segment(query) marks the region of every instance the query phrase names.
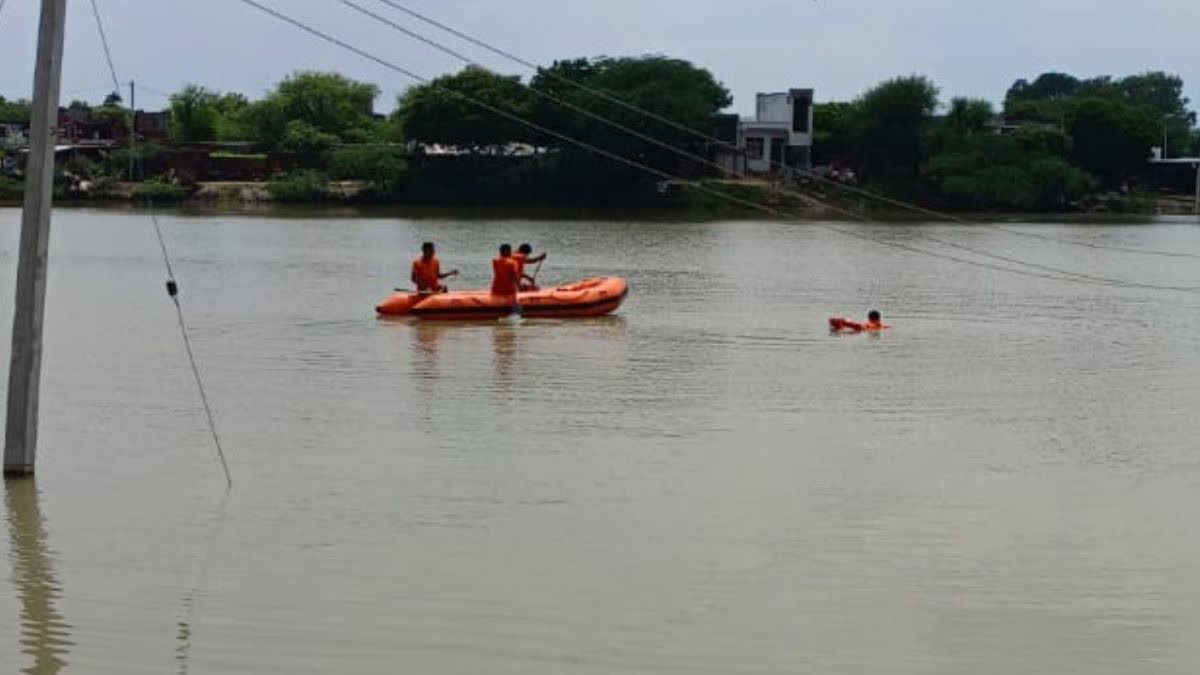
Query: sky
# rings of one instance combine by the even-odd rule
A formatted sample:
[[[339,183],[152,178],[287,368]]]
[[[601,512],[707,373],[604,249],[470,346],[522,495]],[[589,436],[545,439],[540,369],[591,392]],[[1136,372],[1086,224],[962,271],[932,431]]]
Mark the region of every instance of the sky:
[[[1200,0],[754,0],[395,0],[537,63],[580,56],[658,53],[690,60],[709,69],[734,93],[733,111],[752,113],[755,92],[814,87],[818,101],[847,100],[886,78],[916,73],[930,77],[941,87],[942,97],[969,96],[1001,101],[1012,81],[1054,70],[1085,76],[1164,70],[1182,75],[1195,110],[1200,102]],[[397,95],[412,83],[402,76],[290,27],[236,0],[97,0],[105,22],[119,79],[139,81],[139,108],[164,107],[166,95],[190,82],[258,97],[291,71],[332,70],[381,86],[378,112],[391,111]],[[259,0],[426,77],[456,71],[462,63],[372,21],[334,0]],[[88,0],[69,0],[67,35],[62,98],[98,101],[113,87]],[[10,98],[30,96],[39,0],[0,0],[0,95]],[[374,0],[354,0],[419,31],[445,39],[486,66],[505,73],[528,75],[521,67],[421,25]]]

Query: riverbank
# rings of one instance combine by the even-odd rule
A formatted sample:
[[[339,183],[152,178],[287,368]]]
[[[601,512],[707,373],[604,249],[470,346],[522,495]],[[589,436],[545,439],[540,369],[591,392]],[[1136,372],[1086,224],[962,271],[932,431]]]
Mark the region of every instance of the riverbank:
[[[163,181],[120,182],[55,193],[57,206],[174,206],[197,212],[301,212],[326,211],[356,213],[402,209],[407,213],[428,213],[491,217],[496,213],[573,218],[630,214],[657,219],[745,217],[755,219],[801,218],[807,219],[909,221],[928,219],[928,215],[841,192],[782,190],[763,180],[670,181],[662,183],[653,199],[639,199],[632,203],[611,202],[591,203],[515,200],[511,202],[461,203],[402,199],[380,194],[369,181],[328,181],[299,190],[281,192],[274,181],[206,181],[184,186]],[[968,220],[1032,220],[1143,216],[1193,215],[1194,199],[1184,195],[1120,194],[1099,194],[1062,212],[993,211],[934,209],[950,217]],[[20,184],[0,192],[0,206],[21,206]]]

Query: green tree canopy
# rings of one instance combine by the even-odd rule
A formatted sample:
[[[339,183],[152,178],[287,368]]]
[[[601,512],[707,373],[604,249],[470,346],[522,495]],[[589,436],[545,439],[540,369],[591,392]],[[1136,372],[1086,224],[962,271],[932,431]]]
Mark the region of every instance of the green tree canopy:
[[[1067,114],[1067,131],[1072,139],[1072,158],[1077,164],[1102,179],[1105,185],[1116,186],[1125,178],[1142,171],[1157,137],[1158,123],[1145,108],[1100,98],[1088,98],[1074,103]]]
[[[593,90],[602,91],[624,102],[685,127],[707,133],[716,114],[733,102],[729,90],[708,71],[684,60],[657,55],[637,57],[608,57],[559,61],[540,71],[530,83],[533,91],[546,94],[534,98],[534,116],[539,123],[625,156],[638,159],[669,171],[695,169],[681,164],[678,156],[554,101],[550,97],[563,100],[646,135],[696,153],[703,152],[703,139],[570,84],[574,82]],[[562,146],[558,140],[548,140],[551,145]]]
[[[857,110],[855,104],[848,102],[826,102],[814,104],[813,115],[813,163],[819,165],[850,161],[853,156],[856,145],[853,139],[855,134],[855,125]]]
[[[956,134],[969,135],[987,131],[995,116],[995,112],[991,102],[984,99],[953,98],[945,121]]]
[[[1037,77],[1032,83],[1024,79],[1017,80],[1008,91],[1006,97],[1006,102],[1029,101],[1051,101],[1073,97],[1081,86],[1081,81],[1072,75],[1056,72],[1047,72]]]
[[[17,100],[9,101],[0,95],[0,123],[7,124],[15,124],[26,125],[30,124],[31,105],[29,101],[25,100]]]
[[[373,103],[379,92],[376,85],[358,82],[335,73],[299,72],[288,77],[263,99],[249,105],[242,113],[242,118],[256,140],[271,145],[281,144],[290,122],[302,122],[308,127],[340,139],[350,136],[358,129],[371,125],[373,121]]]
[[[1039,76],[1032,85],[1025,80],[1018,80],[1009,91],[1005,103],[1005,114],[1009,121],[1065,124],[1074,103],[1086,99],[1102,99],[1121,103],[1142,109],[1156,121],[1159,138],[1167,137],[1168,147],[1184,151],[1189,144],[1189,136],[1197,121],[1196,113],[1188,108],[1190,101],[1183,93],[1185,84],[1180,76],[1159,71],[1148,72],[1119,78],[1103,76],[1082,80],[1063,73],[1047,73]]]
[[[192,84],[172,96],[170,100],[171,122],[171,133],[175,140],[189,142],[213,141],[217,139],[220,114],[218,107],[219,95],[201,86]]]
[[[253,130],[247,120],[247,111],[251,105],[246,97],[239,93],[230,92],[219,95],[213,103],[217,115],[215,128],[217,139],[223,141],[249,141],[254,140]]]
[[[907,171],[916,176],[925,153],[926,136],[938,103],[938,88],[927,78],[914,75],[889,80],[867,91],[856,103],[858,153],[863,171],[869,175],[881,176],[898,171]]]
[[[530,115],[529,93],[516,76],[503,76],[475,67],[468,67],[458,73],[437,78],[430,83],[412,87],[399,98],[399,106],[394,116],[406,138],[423,143],[446,145],[474,152],[501,149],[513,143],[528,142],[533,137],[529,128],[472,102],[477,101],[524,119]]]
[[[336,135],[324,132],[315,126],[305,121],[293,119],[287,122],[285,126],[283,135],[279,143],[279,148],[292,152],[315,154],[322,153],[330,149],[338,143],[339,139]]]

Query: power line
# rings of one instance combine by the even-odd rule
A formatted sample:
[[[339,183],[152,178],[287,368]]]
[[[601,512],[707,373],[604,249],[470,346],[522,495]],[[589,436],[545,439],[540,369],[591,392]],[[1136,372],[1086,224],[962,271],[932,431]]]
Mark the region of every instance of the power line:
[[[139,82],[138,85],[138,89],[142,90],[161,97],[169,100],[172,96],[172,95]]]
[[[232,478],[216,427],[214,418],[191,343],[182,307],[178,297],[178,286],[160,225],[156,216],[152,211],[151,218],[165,265],[167,273],[166,289],[175,306],[180,333],[208,423],[209,430],[227,481],[227,487],[232,488]],[[115,70],[96,0],[90,0],[92,5],[106,55],[115,86],[120,90],[119,79]],[[136,132],[131,126],[131,139]]]
[[[120,91],[120,82],[114,64],[109,46],[103,21],[98,7],[97,0],[91,0],[91,5],[109,69],[112,77],[114,88],[114,93]]]
[[[721,171],[726,171],[723,167],[709,159],[639,131],[560,97],[527,85],[523,85],[531,92],[540,97],[613,128],[686,158]],[[343,4],[404,34],[473,66],[491,73],[495,71],[473,60],[468,56],[430,38],[404,27],[349,0],[338,0]]]
[[[568,85],[608,101],[636,113],[643,115],[684,132],[691,134],[708,142],[716,142],[726,147],[738,150],[735,146],[679,122],[632,104],[604,90],[592,87],[560,75],[535,63],[454,28],[392,0],[378,0],[383,4],[452,35],[541,74],[548,78]]]
[[[741,151],[736,145],[633,104],[603,90],[586,85],[542,67],[536,63],[455,28],[393,0],[378,0],[379,2],[420,21],[536,72],[547,78],[566,84],[676,129],[735,152]],[[1138,254],[1187,258],[1200,258],[1199,254],[1107,245],[1075,241],[1046,235],[1029,233],[998,225],[975,222],[844,184],[808,170],[797,170],[780,161],[770,160],[773,166],[800,173],[812,179],[852,193],[905,209],[965,225],[990,228],[1016,236],[1039,239],[1068,245]],[[429,43],[425,38],[417,38]]]
[[[177,311],[178,324],[185,349],[207,419],[212,439],[227,481],[227,487],[232,487],[231,475],[216,427],[212,411],[192,347],[184,315],[178,295],[178,284],[175,277],[163,234],[156,215],[151,212],[151,217],[161,250],[167,273],[166,289]]]
[[[486,102],[436,83],[407,69],[254,0],[239,0],[245,4],[327,42],[432,88],[437,91],[498,115],[508,120],[598,155],[640,170],[665,180],[689,183],[674,175],[559,132]],[[835,226],[817,224],[826,229],[875,243],[928,256],[1025,276],[1094,285],[1192,292],[1197,289],[1186,287],[1173,287],[1149,285],[1059,271],[1018,261],[1012,262],[1037,268],[1050,269],[1052,273],[1038,273],[970,260],[951,255],[874,237]],[[794,217],[779,209],[733,196],[699,183],[690,183],[694,189],[748,208],[790,219]],[[808,197],[803,197],[811,202],[816,202]],[[985,255],[973,250],[976,255]]]
[[[1081,242],[1043,234],[1026,232],[1001,225],[981,223],[892,198],[860,188],[842,183],[810,171],[800,172],[807,177],[874,200],[966,226],[993,229],[1016,236],[1082,247],[1165,257],[1200,258],[1200,254],[1101,244],[1089,242]]]
[[[593,112],[575,104],[530,86],[529,91],[576,112],[678,155],[728,175],[734,175],[731,171],[707,158],[698,155]],[[1044,272],[1091,281],[1106,285],[1138,284],[1122,280],[1085,274],[1030,262],[981,250],[932,236],[926,233],[920,233],[921,237],[934,243],[1000,262],[1017,265]],[[426,36],[404,27],[349,0],[338,0],[343,4],[403,34],[441,51],[468,64],[490,72],[495,72],[473,61],[470,57]],[[776,187],[778,191],[857,219],[869,220],[856,213],[793,190]],[[1181,290],[1185,287],[1172,287],[1162,286],[1162,290]],[[397,6],[389,0],[380,0],[391,6]],[[676,122],[675,126],[687,129]],[[1159,287],[1152,284],[1146,284],[1150,287]]]

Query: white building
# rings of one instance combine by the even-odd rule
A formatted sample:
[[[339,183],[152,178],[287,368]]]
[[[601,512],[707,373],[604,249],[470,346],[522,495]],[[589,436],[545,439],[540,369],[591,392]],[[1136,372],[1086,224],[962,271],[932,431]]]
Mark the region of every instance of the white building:
[[[767,174],[780,172],[788,168],[807,170],[811,168],[811,154],[813,139],[813,89],[792,89],[787,92],[757,94],[756,116],[739,121],[737,143],[741,157],[728,153],[718,160],[736,174]]]
[[[14,124],[0,124],[0,147],[4,147],[14,149],[24,147],[28,144],[28,140],[24,128]]]

